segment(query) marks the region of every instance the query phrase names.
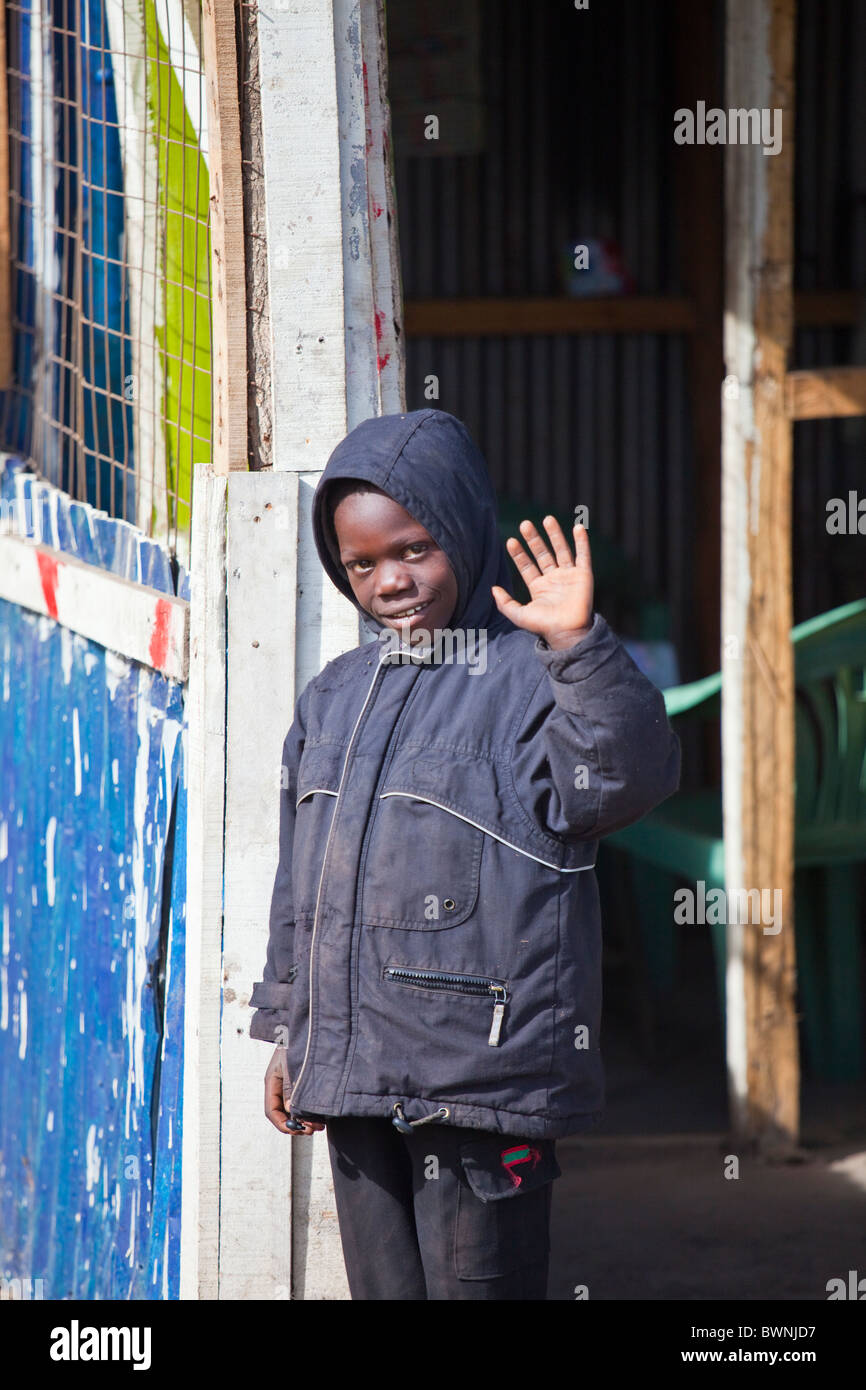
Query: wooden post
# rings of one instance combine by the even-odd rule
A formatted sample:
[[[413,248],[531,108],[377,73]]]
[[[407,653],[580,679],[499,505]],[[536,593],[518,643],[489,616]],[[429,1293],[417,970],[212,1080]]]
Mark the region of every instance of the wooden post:
[[[220,1197],[220,1035],[222,953],[223,829],[225,761],[225,550],[226,479],[201,463],[194,473],[191,550],[191,588],[188,711],[188,773],[187,890],[184,1015],[181,1247],[180,1293],[182,1299],[217,1299],[219,1282],[218,1257]]]
[[[207,95],[210,187],[211,245],[213,467],[218,474],[247,469],[247,398],[245,258],[243,216],[243,191],[234,0],[202,0],[203,57]]]
[[[298,693],[327,660],[359,642],[358,612],[326,581],[313,544],[310,519],[312,492],[332,449],[353,425],[375,413],[404,410],[402,320],[385,80],[383,0],[301,0],[258,14],[261,126],[266,204],[273,471],[247,472],[246,347],[241,289],[244,275],[233,9],[228,0],[204,0],[212,182],[215,453],[212,469],[197,470],[191,629],[190,888],[184,1138],[183,1297],[340,1299],[348,1296],[325,1135],[294,1141],[270,1128],[263,1113],[263,1081],[270,1050],[249,1038],[249,993],[265,961],[270,900],[277,860],[280,752]]]
[[[725,152],[726,232],[725,357],[728,380],[723,399],[723,797],[727,892],[755,888],[781,894],[782,924],[734,924],[728,926],[727,1000],[729,1089],[735,1130],[767,1152],[789,1150],[797,1143],[799,1120],[799,1065],[794,1001],[795,961],[793,906],[794,717],[791,563],[791,425],[786,413],[785,377],[792,332],[792,274],[795,0],[727,0],[726,108],[755,108],[783,114],[781,152],[768,155],[760,143],[727,144]]]
[[[295,663],[297,474],[270,471],[234,472],[228,477],[226,522],[227,676],[226,723],[226,789],[221,1048],[221,1199],[219,1241],[219,1297],[229,1299],[289,1299],[291,1286],[291,1162],[293,1142],[271,1127],[263,1113],[263,1076],[271,1051],[249,1036],[251,982],[261,978],[267,934],[268,912],[277,859],[281,753],[292,712],[286,709],[286,691],[292,689]]]

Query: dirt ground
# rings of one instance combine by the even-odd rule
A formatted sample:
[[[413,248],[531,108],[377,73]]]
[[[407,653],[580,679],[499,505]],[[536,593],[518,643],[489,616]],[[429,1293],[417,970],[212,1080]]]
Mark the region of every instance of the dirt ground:
[[[679,953],[677,992],[662,1011],[647,1005],[646,993],[617,959],[615,942],[606,966],[603,1047],[607,1077],[607,1111],[598,1131],[558,1141],[557,1152],[563,1175],[554,1185],[549,1300],[574,1300],[583,1285],[590,1300],[827,1300],[827,1281],[855,1271],[866,1278],[866,1084],[821,1083],[805,1074],[801,1094],[801,1162],[769,1165],[736,1150],[729,1137],[722,1041],[712,964],[703,943],[695,940]],[[736,1169],[729,1156],[738,1158],[738,1177],[725,1177]]]

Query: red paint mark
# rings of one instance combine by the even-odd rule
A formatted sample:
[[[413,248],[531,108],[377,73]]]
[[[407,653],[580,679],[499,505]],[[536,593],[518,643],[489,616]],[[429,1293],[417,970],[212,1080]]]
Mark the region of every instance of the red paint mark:
[[[165,664],[168,647],[169,625],[171,610],[171,606],[167,600],[159,599],[156,603],[156,610],[153,630],[149,646],[149,656],[151,665],[157,669],[162,669]]]
[[[54,619],[58,619],[57,590],[59,565],[57,560],[37,549],[36,555],[43,595],[49,615]]]
[[[375,323],[377,343],[381,343],[382,335],[382,325],[385,317],[384,312],[376,310],[375,313]],[[391,354],[387,352],[384,356],[377,354],[377,368],[380,373],[388,362]]]
[[[383,211],[382,207],[374,203],[373,208],[374,213],[377,218],[381,215]]]

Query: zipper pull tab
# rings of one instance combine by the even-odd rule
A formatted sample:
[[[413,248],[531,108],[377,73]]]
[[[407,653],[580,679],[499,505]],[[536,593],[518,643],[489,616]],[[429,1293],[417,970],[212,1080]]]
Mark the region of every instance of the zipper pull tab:
[[[497,1000],[494,1006],[492,1023],[487,1043],[492,1046],[499,1046],[500,1036],[507,994],[503,986],[491,986],[497,994],[501,992],[502,998]]]

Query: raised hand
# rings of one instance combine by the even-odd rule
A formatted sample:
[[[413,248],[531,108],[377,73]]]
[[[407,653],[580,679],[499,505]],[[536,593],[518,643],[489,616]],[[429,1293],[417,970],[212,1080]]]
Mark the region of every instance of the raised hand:
[[[520,522],[520,531],[530,551],[530,556],[515,537],[506,540],[506,547],[529,591],[531,601],[522,605],[499,586],[492,586],[491,591],[499,611],[518,627],[531,631],[543,638],[552,649],[563,649],[576,645],[591,629],[593,618],[593,576],[588,535],[582,524],[573,527],[575,551],[574,555],[556,518],[548,514],[543,521],[553,552],[530,520]]]

